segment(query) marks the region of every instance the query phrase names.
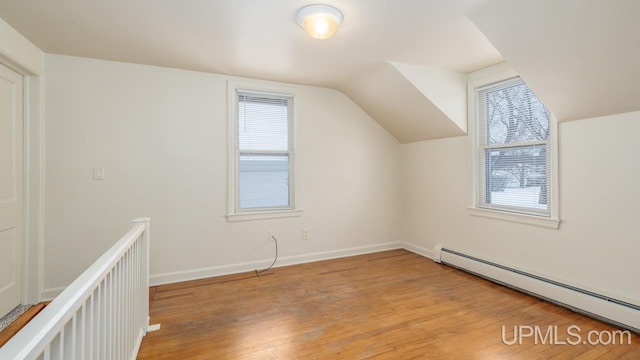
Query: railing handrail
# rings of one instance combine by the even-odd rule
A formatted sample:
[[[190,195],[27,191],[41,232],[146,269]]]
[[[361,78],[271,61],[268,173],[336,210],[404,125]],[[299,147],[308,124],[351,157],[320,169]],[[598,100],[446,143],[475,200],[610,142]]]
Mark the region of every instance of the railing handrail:
[[[149,218],[134,219],[135,225],[117,242],[67,287],[48,305],[8,342],[0,348],[0,359],[20,359],[37,357],[55,337],[58,333],[53,330],[62,328],[89,297],[127,250],[140,236],[147,228]]]

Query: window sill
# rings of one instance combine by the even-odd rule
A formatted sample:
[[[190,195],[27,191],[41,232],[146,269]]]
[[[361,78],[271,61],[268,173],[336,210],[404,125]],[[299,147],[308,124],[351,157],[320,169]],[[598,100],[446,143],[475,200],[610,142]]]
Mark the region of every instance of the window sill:
[[[300,209],[294,209],[292,210],[283,210],[261,211],[256,211],[237,213],[230,213],[226,215],[227,221],[230,222],[251,221],[254,220],[273,219],[280,218],[297,217],[302,216],[304,210]]]
[[[468,211],[470,215],[519,223],[553,229],[559,229],[560,220],[556,218],[549,218],[531,215],[507,212],[473,207],[469,207]]]

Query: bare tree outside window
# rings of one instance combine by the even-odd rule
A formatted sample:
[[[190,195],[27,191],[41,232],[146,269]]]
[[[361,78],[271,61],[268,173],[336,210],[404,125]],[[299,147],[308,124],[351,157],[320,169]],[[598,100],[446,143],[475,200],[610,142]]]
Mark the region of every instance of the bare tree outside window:
[[[482,146],[484,169],[484,202],[488,204],[548,210],[547,150],[549,137],[549,125],[550,113],[529,87],[521,79],[517,78],[492,85],[479,91],[482,115],[483,146]]]

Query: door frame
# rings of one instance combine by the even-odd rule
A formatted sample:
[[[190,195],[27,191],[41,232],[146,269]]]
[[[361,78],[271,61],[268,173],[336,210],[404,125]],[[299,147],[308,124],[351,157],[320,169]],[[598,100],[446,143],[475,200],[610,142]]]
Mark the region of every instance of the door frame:
[[[44,215],[45,193],[45,141],[44,96],[45,81],[44,68],[44,53],[0,18],[0,63],[5,66],[17,72],[23,76],[23,127],[24,131],[23,174],[24,189],[23,196],[23,263],[21,304],[32,304],[39,303],[42,299],[44,271]]]

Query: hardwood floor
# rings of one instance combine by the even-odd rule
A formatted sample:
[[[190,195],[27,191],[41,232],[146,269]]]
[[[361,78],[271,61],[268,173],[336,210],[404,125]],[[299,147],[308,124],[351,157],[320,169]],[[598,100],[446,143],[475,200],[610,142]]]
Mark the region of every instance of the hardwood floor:
[[[566,333],[569,326],[576,324],[580,329],[572,329],[586,342],[589,331],[598,331],[607,342],[606,335],[619,329],[549,303],[434,262],[404,250],[395,250],[378,253],[274,269],[258,277],[253,273],[228,276],[156,287],[151,308],[151,324],[161,323],[161,330],[147,334],[143,341],[138,359],[479,359],[640,359],[640,336],[633,334],[620,345],[560,344],[578,339]],[[534,344],[534,337],[524,338],[523,343],[509,346],[503,343],[502,328],[504,324],[506,342],[514,341],[514,326],[539,326],[542,335],[557,325],[557,337],[546,337],[545,344]]]
[[[43,302],[32,306],[22,314],[12,323],[6,328],[0,332],[0,348],[6,343],[17,333],[29,322],[45,307],[50,303],[48,302]]]

